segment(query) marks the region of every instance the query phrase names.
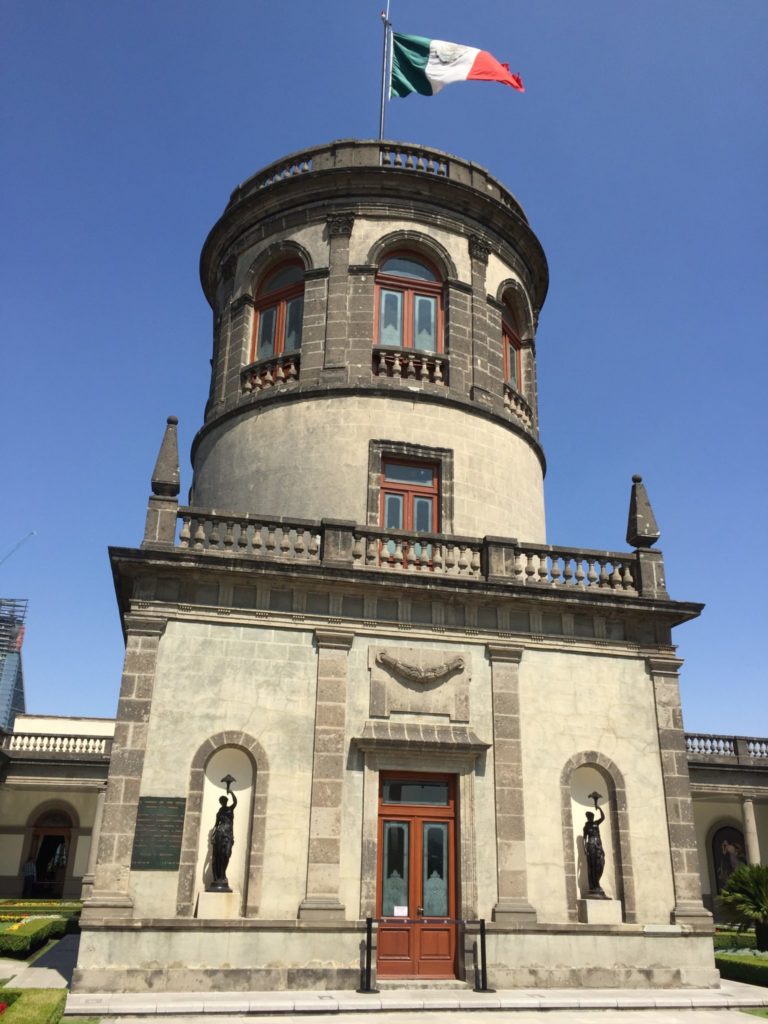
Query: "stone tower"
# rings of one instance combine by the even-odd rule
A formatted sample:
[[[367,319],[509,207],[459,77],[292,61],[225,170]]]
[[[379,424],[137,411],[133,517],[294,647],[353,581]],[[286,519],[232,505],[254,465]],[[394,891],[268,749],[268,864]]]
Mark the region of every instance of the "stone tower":
[[[672,627],[698,615],[701,606],[668,598],[655,518],[640,478],[633,483],[626,553],[555,547],[546,544],[534,332],[549,280],[543,252],[517,200],[483,168],[445,153],[396,143],[344,141],[294,154],[238,186],[202,249],[201,277],[215,316],[211,387],[203,425],[193,444],[190,503],[180,508],[176,421],[170,417],[154,473],[143,545],[111,551],[126,639],[126,658],[93,893],[83,914],[84,935],[75,983],[78,990],[314,987],[356,987],[366,917],[376,921],[375,968],[380,979],[472,979],[479,919],[488,923],[488,972],[493,985],[715,985],[708,915],[701,904]],[[225,880],[221,879],[220,817],[230,788],[235,798]]]

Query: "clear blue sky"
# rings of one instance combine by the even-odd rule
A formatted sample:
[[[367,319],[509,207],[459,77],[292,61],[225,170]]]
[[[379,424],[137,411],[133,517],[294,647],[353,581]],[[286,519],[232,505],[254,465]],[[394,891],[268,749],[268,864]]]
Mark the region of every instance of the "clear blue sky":
[[[548,255],[552,282],[538,334],[540,410],[546,456],[549,542],[621,550],[632,472],[643,473],[661,529],[670,591],[677,599],[707,602],[703,618],[678,630],[687,728],[768,736],[765,659],[766,607],[766,315],[768,136],[766,108],[767,0],[484,0],[392,0],[397,30],[478,45],[521,72],[528,92],[483,83],[451,85],[436,97],[392,101],[386,134],[471,157],[507,183],[523,205]],[[112,715],[116,709],[123,645],[106,548],[139,544],[152,469],[166,415],[179,415],[184,494],[191,481],[187,454],[206,401],[212,320],[198,283],[199,247],[236,184],[281,154],[337,138],[376,136],[381,33],[378,0],[262,2],[195,0],[3,0],[0,62],[2,187],[2,555],[30,530],[38,531],[0,567],[0,596],[30,598],[25,657],[28,708],[34,712]]]

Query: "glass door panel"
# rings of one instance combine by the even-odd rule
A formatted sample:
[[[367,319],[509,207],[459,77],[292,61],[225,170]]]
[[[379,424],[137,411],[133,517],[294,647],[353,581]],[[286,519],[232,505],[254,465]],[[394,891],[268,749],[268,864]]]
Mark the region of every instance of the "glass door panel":
[[[448,887],[448,823],[423,823],[422,850],[422,885],[423,913],[425,917],[448,916],[449,912]]]
[[[303,317],[303,306],[304,302],[303,295],[290,300],[286,303],[286,318],[284,352],[298,351],[301,346],[301,340]]]
[[[258,335],[257,360],[268,358],[274,354],[275,332],[276,327],[277,307],[274,306],[263,310],[259,314]]]
[[[414,329],[413,348],[427,352],[435,352],[437,335],[436,328],[436,298],[416,295],[414,299]]]
[[[380,311],[379,344],[389,346],[402,347],[403,341],[403,324],[402,293],[383,289],[380,294]]]
[[[382,917],[402,916],[407,917],[409,908],[408,890],[409,876],[409,824],[405,822],[394,822],[386,821],[384,826],[383,874],[382,885]]]

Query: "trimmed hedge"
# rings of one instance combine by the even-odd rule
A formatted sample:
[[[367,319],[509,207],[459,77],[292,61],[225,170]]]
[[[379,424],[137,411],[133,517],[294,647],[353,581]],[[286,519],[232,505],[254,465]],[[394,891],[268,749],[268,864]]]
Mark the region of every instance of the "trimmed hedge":
[[[722,954],[715,954],[715,964],[724,979],[738,981],[768,987],[768,958]]]
[[[736,948],[742,948],[751,949],[755,948],[755,936],[754,932],[721,931],[714,933],[714,946],[715,950],[722,950]]]
[[[62,917],[54,918],[27,918],[16,931],[0,931],[0,956],[5,956],[17,958],[25,958],[45,943],[51,938],[58,938],[64,935],[67,929],[67,921]]]

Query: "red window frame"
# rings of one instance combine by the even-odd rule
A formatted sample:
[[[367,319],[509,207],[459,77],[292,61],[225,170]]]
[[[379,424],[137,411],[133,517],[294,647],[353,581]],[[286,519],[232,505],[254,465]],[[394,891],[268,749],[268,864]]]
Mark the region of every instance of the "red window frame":
[[[380,337],[381,297],[382,289],[400,292],[402,296],[403,319],[402,328],[402,344],[400,348],[409,349],[429,355],[431,350],[414,349],[414,320],[415,300],[418,296],[436,298],[435,335],[435,354],[442,354],[444,350],[444,326],[443,303],[444,284],[439,271],[434,264],[419,253],[399,250],[387,253],[381,262],[385,263],[389,260],[398,257],[411,260],[424,266],[435,275],[436,281],[424,281],[414,278],[378,271],[375,280],[374,345],[379,346],[383,344]]]
[[[502,319],[502,337],[504,368],[504,381],[519,394],[522,390],[521,383],[521,342],[511,310],[506,306]]]
[[[418,497],[432,497],[432,523],[429,531],[418,531],[436,533],[440,531],[440,463],[402,458],[395,456],[389,457],[385,455],[382,459],[380,494],[380,522],[384,528],[386,521],[385,508],[387,495],[400,495],[403,499],[403,526],[399,528],[414,533],[414,499]],[[387,465],[410,466],[432,469],[432,484],[426,485],[409,482],[394,481],[386,479],[386,469]]]
[[[271,267],[264,275],[257,291],[254,309],[254,318],[251,345],[251,362],[277,358],[284,353],[285,339],[286,315],[288,304],[291,300],[303,296],[305,288],[303,278],[282,288],[265,292],[264,287],[267,282],[280,272],[294,267],[304,272],[304,267],[299,260],[287,260]],[[260,320],[263,311],[276,307],[273,353],[259,360],[258,349]],[[295,351],[299,352],[301,347],[301,342]]]

